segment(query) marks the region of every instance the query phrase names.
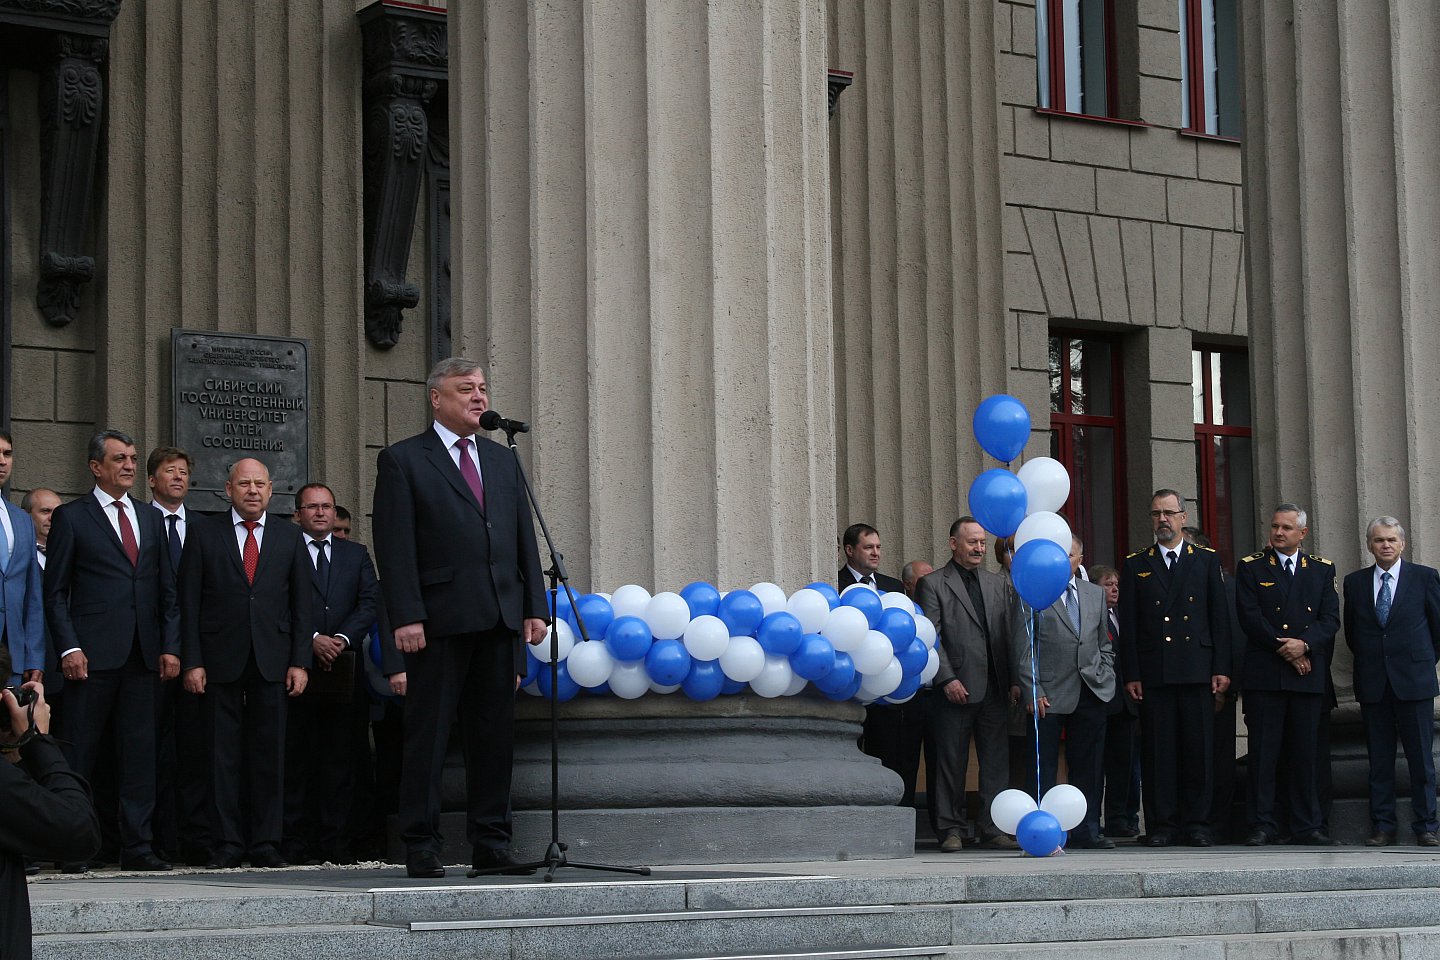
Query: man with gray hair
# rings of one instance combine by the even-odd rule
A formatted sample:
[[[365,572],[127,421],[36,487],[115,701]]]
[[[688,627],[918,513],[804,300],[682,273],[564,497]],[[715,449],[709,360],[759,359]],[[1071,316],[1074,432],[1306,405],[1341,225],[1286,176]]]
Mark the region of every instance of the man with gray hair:
[[[1435,771],[1432,752],[1434,699],[1440,692],[1434,667],[1440,659],[1440,574],[1433,568],[1400,560],[1406,546],[1405,531],[1396,518],[1382,515],[1367,527],[1367,546],[1376,564],[1347,575],[1343,585],[1345,638],[1354,655],[1353,682],[1366,733],[1369,762],[1370,814],[1374,833],[1365,841],[1370,847],[1394,844],[1397,830],[1395,774],[1396,740],[1402,744],[1410,773],[1411,827],[1419,846],[1439,847]]]
[[[1236,604],[1246,642],[1242,679],[1249,744],[1247,771],[1247,846],[1261,846],[1277,842],[1281,836],[1276,794],[1277,780],[1288,784],[1288,827],[1292,844],[1329,846],[1335,843],[1324,830],[1320,796],[1318,746],[1325,707],[1326,683],[1340,617],[1332,562],[1300,550],[1308,531],[1306,511],[1287,501],[1273,510],[1268,547],[1241,560],[1236,574]]]

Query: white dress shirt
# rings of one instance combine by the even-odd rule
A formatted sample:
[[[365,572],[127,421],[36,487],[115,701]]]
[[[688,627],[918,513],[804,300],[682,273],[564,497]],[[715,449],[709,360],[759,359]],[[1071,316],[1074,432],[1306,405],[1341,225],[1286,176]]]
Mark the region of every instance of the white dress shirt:
[[[123,544],[124,539],[121,533],[119,518],[119,510],[111,505],[117,502],[124,503],[131,529],[135,536],[137,547],[139,543],[139,523],[135,510],[138,503],[127,494],[121,498],[112,497],[96,486],[92,493],[110,524],[118,541]]]
[[[1299,566],[1299,550],[1292,554],[1287,555],[1277,549],[1275,552],[1279,566],[1283,572],[1287,561],[1291,564],[1288,572],[1293,575],[1298,572]]]
[[[1178,547],[1171,548],[1165,546],[1157,542],[1156,545],[1160,551],[1160,557],[1162,561],[1167,568],[1171,567],[1169,555],[1174,553],[1175,559],[1175,563],[1178,564],[1182,549],[1187,545],[1182,541]]]
[[[158,502],[152,501],[151,505],[160,513],[162,520],[162,529],[167,540],[169,535],[169,516],[177,517],[176,527],[182,548],[186,540],[188,520],[186,509],[183,503],[173,512],[169,510]]]
[[[1373,597],[1377,602],[1382,586],[1382,573],[1387,572],[1391,575],[1390,585],[1393,604],[1403,561],[1398,557],[1389,571],[1383,571],[1377,563],[1375,569],[1372,586],[1373,590]]]
[[[461,450],[455,444],[462,437],[435,420],[432,425],[435,432],[442,440],[453,463],[459,468],[460,464],[459,458]],[[478,444],[474,435],[470,435],[466,438],[471,441],[468,452],[471,460],[475,467],[483,488],[484,481],[478,457]]]
[[[237,545],[243,562],[245,544],[248,530],[243,525],[244,521],[232,506],[231,512],[232,524],[235,532]],[[263,547],[264,526],[268,515],[263,513],[256,521],[259,525],[255,528],[254,533],[258,549]]]
[[[878,590],[878,582],[874,578],[875,574],[863,574],[857,571],[847,563],[846,568],[854,580],[859,583],[871,586],[873,588]]]

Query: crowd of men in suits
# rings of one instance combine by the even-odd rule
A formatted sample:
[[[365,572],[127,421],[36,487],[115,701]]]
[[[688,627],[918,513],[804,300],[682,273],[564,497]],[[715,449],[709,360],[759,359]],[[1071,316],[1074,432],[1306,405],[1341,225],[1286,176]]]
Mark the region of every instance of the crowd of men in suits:
[[[1149,515],[1155,541],[1114,566],[1083,566],[1084,545],[1075,537],[1070,548],[1071,578],[1063,596],[1046,610],[1031,610],[1008,582],[1010,544],[994,543],[999,573],[985,568],[990,540],[977,520],[962,516],[949,528],[950,559],[936,570],[923,560],[906,563],[903,582],[880,575],[880,534],[868,524],[855,524],[843,535],[839,586],[861,583],[907,592],[937,626],[940,667],[931,685],[908,703],[868,707],[864,748],[903,777],[906,805],[914,800],[922,744],[931,824],[943,852],[1016,845],[990,820],[991,801],[1012,785],[1037,796],[1057,782],[1063,741],[1067,781],[1086,794],[1087,818],[1070,834],[1069,847],[1111,849],[1117,837],[1137,837],[1145,846],[1207,846],[1234,839],[1255,847],[1276,843],[1329,846],[1329,714],[1335,703],[1332,654],[1343,621],[1369,754],[1370,846],[1393,845],[1397,834],[1395,764],[1397,741],[1410,769],[1411,830],[1419,846],[1439,846],[1432,742],[1440,644],[1440,573],[1403,560],[1405,528],[1394,517],[1378,517],[1364,532],[1374,563],[1337,582],[1333,562],[1303,551],[1309,518],[1299,505],[1281,502],[1271,514],[1267,547],[1243,558],[1229,576],[1202,531],[1189,526],[1181,494],[1162,488],[1151,497]],[[1244,826],[1237,834],[1228,827],[1235,786],[1237,709],[1243,710],[1248,739]],[[978,806],[967,807],[966,779],[972,749],[978,763]]]
[[[452,719],[461,720],[469,792],[467,828],[476,870],[527,872],[509,853],[513,696],[525,663],[522,643],[543,640],[546,610],[535,539],[514,460],[505,448],[477,434],[489,391],[479,364],[453,357],[435,366],[427,383],[434,419],[431,429],[380,452],[375,531],[382,584],[367,547],[348,539],[349,521],[325,483],[311,482],[297,490],[293,519],[269,512],[273,484],[266,464],[247,457],[227,466],[228,511],[206,515],[186,509],[193,460],[178,447],[158,447],[148,458],[149,503],[132,496],[140,459],[134,440],[116,429],[96,433],[87,452],[94,490],[65,504],[51,489],[33,489],[18,507],[0,500],[0,640],[14,663],[8,684],[27,683],[56,702],[58,732],[72,768],[86,781],[112,780],[112,802],[99,805],[114,857],[125,870],[168,871],[175,859],[212,868],[277,867],[292,862],[353,862],[363,840],[377,847],[376,769],[390,769],[410,876],[441,877],[440,776]],[[374,704],[365,674],[373,641],[390,694],[409,705]],[[373,765],[368,724],[377,705],[383,721],[374,741],[404,747]],[[8,480],[16,454],[11,434],[0,431],[0,486]],[[65,872],[81,872],[101,862],[61,863]]]

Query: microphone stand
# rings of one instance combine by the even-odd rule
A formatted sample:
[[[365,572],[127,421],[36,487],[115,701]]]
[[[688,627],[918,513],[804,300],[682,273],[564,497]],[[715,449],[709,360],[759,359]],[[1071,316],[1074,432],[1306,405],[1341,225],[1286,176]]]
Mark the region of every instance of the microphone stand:
[[[543,880],[551,883],[557,870],[564,867],[650,876],[650,867],[634,867],[575,862],[568,859],[568,845],[560,840],[559,810],[558,697],[558,629],[550,642],[549,668],[552,685],[549,699],[551,782],[551,838],[543,858],[516,866],[526,869],[547,868]],[[514,422],[501,420],[502,426],[528,501],[541,530],[552,566],[544,572],[549,580],[549,592],[552,610],[556,610],[559,587],[563,585],[580,630],[582,640],[589,640],[583,620],[575,606],[575,596],[570,586],[562,555],[557,550],[519,454],[515,439],[518,429]],[[517,869],[517,867],[493,867],[468,871],[467,878]]]

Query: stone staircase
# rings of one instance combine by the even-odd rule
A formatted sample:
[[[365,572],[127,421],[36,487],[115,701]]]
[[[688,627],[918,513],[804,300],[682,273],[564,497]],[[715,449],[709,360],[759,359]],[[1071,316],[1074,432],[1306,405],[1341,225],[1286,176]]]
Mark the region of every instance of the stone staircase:
[[[950,873],[971,866],[964,857],[931,860],[928,872],[896,873],[892,862],[846,876],[731,876],[634,880],[576,880],[556,883],[479,881],[452,885],[347,887],[306,882],[302,873],[269,885],[244,874],[155,881],[91,883],[82,896],[33,896],[36,960],[164,960],[201,957],[279,960],[437,958],[699,960],[831,960],[900,957],[1012,958],[1021,957],[1167,958],[1440,957],[1440,859],[1400,854],[1357,862],[1345,853],[1279,857],[1220,851],[1179,861],[1138,852],[1117,856],[1087,852],[1043,862],[989,858],[980,872]]]

